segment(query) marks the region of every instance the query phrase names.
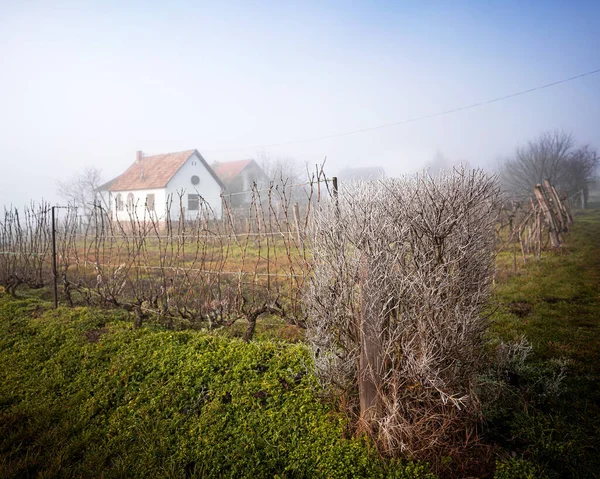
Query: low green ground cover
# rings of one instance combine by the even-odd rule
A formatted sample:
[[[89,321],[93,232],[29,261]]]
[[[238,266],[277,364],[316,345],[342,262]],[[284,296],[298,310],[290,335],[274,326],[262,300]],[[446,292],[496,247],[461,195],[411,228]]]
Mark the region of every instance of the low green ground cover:
[[[347,437],[347,422],[331,405],[317,397],[318,389],[308,367],[311,358],[305,346],[264,339],[247,344],[238,339],[192,331],[173,332],[150,326],[134,331],[125,312],[81,308],[50,310],[50,303],[34,298],[14,300],[5,295],[0,298],[0,477],[390,477],[407,478],[430,477],[424,465],[382,461],[366,439]]]

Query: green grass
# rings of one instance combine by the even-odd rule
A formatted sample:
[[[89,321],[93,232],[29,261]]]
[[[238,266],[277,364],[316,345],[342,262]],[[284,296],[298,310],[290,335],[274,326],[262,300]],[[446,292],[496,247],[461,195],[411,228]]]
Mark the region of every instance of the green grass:
[[[190,331],[172,332],[150,325],[138,330],[131,329],[131,321],[126,312],[81,308],[51,310],[49,303],[34,297],[14,299],[0,295],[0,477],[369,477],[432,478],[421,464],[381,460],[367,439],[348,436],[348,422],[331,404],[319,398],[319,389],[309,369],[310,355],[305,345],[263,339],[248,344],[236,339]]]
[[[506,371],[511,383],[509,391],[488,415],[488,435],[508,452],[514,452],[540,466],[548,477],[600,477],[600,310],[600,209],[582,211],[576,216],[574,230],[568,235],[566,245],[558,252],[544,254],[541,260],[532,259],[515,274],[507,273],[508,278],[497,283],[493,299],[490,336],[497,341],[513,341],[524,335],[533,347],[533,353],[518,371]],[[560,377],[563,370],[567,374],[561,382]]]

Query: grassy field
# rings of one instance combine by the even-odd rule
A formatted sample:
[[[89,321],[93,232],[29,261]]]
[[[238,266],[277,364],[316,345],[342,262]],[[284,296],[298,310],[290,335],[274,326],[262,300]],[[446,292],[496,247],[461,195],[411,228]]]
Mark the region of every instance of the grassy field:
[[[492,441],[504,448],[508,455],[515,454],[534,463],[540,476],[555,477],[600,477],[600,208],[578,213],[575,218],[575,227],[561,251],[544,255],[541,260],[532,260],[515,273],[506,273],[496,286],[492,307],[490,335],[494,341],[515,341],[524,336],[533,348],[525,362],[509,360],[504,372],[507,386],[496,403],[492,402],[487,413],[487,434]],[[512,258],[499,258],[500,263],[511,264]]]
[[[52,310],[45,291],[21,291],[19,300],[0,294],[0,477],[362,477],[433,478],[426,466],[416,463],[381,460],[367,439],[353,437],[346,419],[337,410],[336,404],[321,397],[310,367],[310,355],[297,334],[276,321],[264,324],[256,340],[247,345],[230,334],[168,331],[150,323],[139,330],[132,330],[129,312],[88,308],[61,308]],[[576,215],[576,227],[561,250],[530,261],[513,272],[511,253],[500,254],[496,287],[489,309],[490,362],[481,378],[485,414],[480,437],[489,452],[478,477],[515,478],[600,477],[600,208]]]

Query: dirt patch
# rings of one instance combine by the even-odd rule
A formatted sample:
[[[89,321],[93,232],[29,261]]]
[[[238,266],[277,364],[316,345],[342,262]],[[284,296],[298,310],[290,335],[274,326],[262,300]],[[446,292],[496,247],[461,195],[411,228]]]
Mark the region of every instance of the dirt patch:
[[[101,337],[109,331],[105,328],[100,328],[98,329],[94,329],[85,331],[84,334],[85,339],[89,342],[94,343],[98,343]]]
[[[555,297],[549,296],[551,297],[544,297],[543,300],[544,301],[549,304],[555,304],[564,300],[561,298]]]
[[[523,317],[528,316],[531,312],[533,307],[532,307],[531,303],[523,301],[519,301],[517,302],[511,302],[508,306],[509,311],[513,314],[519,317]]]

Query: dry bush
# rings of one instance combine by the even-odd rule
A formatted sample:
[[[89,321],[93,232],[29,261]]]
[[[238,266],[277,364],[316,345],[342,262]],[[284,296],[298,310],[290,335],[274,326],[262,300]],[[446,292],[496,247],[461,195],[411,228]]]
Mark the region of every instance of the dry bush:
[[[315,213],[312,243],[315,272],[305,298],[309,314],[308,335],[314,349],[315,365],[325,384],[343,397],[350,410],[356,414],[358,430],[372,434],[384,453],[437,460],[444,454],[453,454],[471,442],[481,407],[474,390],[477,374],[481,367],[486,323],[481,314],[490,292],[493,269],[494,233],[499,193],[496,180],[479,171],[462,171],[431,177],[424,175],[344,186],[335,200],[321,206]]]
[[[15,295],[17,288],[21,285],[26,285],[32,288],[41,288],[47,281],[47,271],[48,259],[51,252],[50,224],[51,220],[49,206],[43,203],[37,206],[32,204],[24,208],[22,214],[16,209],[5,209],[3,220],[0,224],[0,283],[10,295]]]

